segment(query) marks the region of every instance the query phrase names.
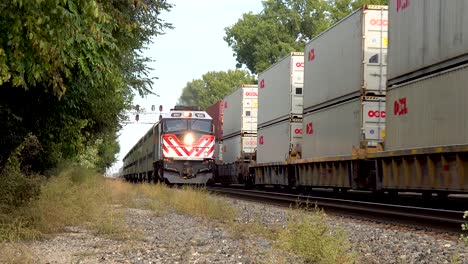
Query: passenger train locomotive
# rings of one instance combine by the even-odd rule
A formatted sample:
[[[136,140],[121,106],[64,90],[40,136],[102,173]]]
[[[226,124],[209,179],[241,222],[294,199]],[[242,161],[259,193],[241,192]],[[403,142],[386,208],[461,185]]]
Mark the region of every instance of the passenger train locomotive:
[[[126,180],[134,182],[144,181],[153,182],[163,182],[169,184],[206,184],[211,181],[213,177],[214,155],[214,149],[215,137],[213,131],[213,124],[212,119],[208,114],[197,107],[177,106],[169,112],[160,116],[160,120],[153,125],[151,129],[145,134],[123,159],[124,166],[123,175]]]

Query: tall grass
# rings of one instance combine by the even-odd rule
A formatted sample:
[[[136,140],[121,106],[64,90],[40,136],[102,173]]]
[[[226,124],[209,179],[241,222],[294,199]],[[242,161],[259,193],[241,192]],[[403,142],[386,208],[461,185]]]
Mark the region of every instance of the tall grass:
[[[350,249],[350,245],[343,230],[338,228],[334,228],[327,222],[326,215],[323,211],[316,208],[313,212],[302,210],[291,211],[286,227],[279,232],[276,244],[280,249],[303,256],[308,262],[315,263],[331,264],[336,263],[355,263],[355,257]]]
[[[172,211],[177,213],[225,222],[232,221],[236,215],[236,211],[231,205],[215,196],[210,195],[205,189],[193,187],[184,187],[181,189],[173,189],[161,184],[154,185],[146,184],[136,185],[130,184],[120,181],[109,181],[113,195],[114,201],[124,205],[132,207],[149,209],[158,215],[162,215]]]
[[[40,188],[40,193],[37,198],[7,214],[4,213],[0,225],[0,241],[13,241],[23,239],[35,239],[44,234],[60,232],[67,226],[85,226],[91,228],[97,232],[108,234],[116,234],[122,231],[124,224],[124,220],[123,215],[115,210],[110,203],[112,199],[111,193],[108,187],[104,183],[103,177],[91,171],[83,169],[79,167],[68,167],[57,175],[52,177],[44,184]]]
[[[37,257],[27,246],[14,243],[10,243],[8,244],[0,244],[0,263],[19,264],[28,264],[37,263]]]

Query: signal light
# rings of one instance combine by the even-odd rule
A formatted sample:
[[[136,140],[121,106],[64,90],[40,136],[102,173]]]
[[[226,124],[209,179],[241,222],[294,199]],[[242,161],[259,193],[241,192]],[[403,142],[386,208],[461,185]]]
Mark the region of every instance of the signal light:
[[[139,120],[139,114],[136,114],[135,119],[138,123]]]

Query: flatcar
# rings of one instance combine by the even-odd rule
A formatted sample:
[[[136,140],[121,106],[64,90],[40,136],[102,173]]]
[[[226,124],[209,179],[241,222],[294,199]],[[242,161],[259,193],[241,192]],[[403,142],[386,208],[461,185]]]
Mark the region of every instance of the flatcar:
[[[206,184],[212,181],[213,173],[214,159],[213,161],[215,139],[212,118],[198,107],[188,106],[177,106],[169,112],[160,116],[160,120],[156,122],[125,156],[123,160],[123,175],[126,180],[134,182],[163,182],[169,184]]]

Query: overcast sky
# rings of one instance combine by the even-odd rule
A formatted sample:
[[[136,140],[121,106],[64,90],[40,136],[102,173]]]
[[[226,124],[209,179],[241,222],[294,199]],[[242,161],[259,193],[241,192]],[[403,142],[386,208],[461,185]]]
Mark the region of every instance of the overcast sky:
[[[163,14],[162,18],[167,22],[173,24],[174,29],[166,31],[166,35],[158,36],[144,53],[155,61],[148,65],[153,69],[150,77],[158,77],[154,82],[153,91],[159,95],[145,98],[136,97],[134,102],[149,110],[153,104],[157,107],[162,104],[165,111],[175,105],[185,84],[194,79],[199,79],[205,73],[209,71],[224,71],[235,68],[236,63],[232,50],[223,39],[225,33],[224,28],[235,24],[242,14],[250,12],[257,13],[262,9],[261,0],[167,0],[175,5],[170,12]],[[127,124],[120,132],[119,142],[121,151],[117,157],[118,161],[110,171],[114,172],[122,166],[122,158],[151,126],[150,124]],[[149,115],[139,118],[144,122],[148,121]]]

